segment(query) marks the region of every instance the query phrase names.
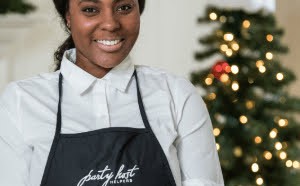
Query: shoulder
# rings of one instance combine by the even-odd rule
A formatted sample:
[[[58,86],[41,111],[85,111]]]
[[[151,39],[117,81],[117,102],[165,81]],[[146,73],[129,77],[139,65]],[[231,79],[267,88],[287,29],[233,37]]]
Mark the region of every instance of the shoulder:
[[[51,89],[56,83],[57,85],[58,79],[59,71],[55,71],[57,72],[44,73],[24,79],[11,82],[6,86],[4,90],[0,95],[1,102],[2,101],[8,99],[14,99],[21,96],[24,93],[32,94],[33,95],[43,90]]]
[[[179,94],[179,96],[191,94],[196,92],[196,90],[193,84],[187,79],[183,77],[169,72],[163,69],[142,65],[136,65],[137,72],[139,79],[142,79],[142,82],[146,82],[148,87],[149,84],[157,88],[166,88],[173,94]]]

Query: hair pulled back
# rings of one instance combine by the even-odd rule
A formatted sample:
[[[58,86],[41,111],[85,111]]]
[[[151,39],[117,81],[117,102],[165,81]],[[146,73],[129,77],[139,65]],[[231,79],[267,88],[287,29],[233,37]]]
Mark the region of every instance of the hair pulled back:
[[[67,27],[67,21],[65,16],[67,12],[69,9],[69,1],[71,0],[53,0],[53,2],[58,13],[63,22],[64,27],[65,31],[69,34],[68,38],[61,44],[55,52],[54,54],[55,66],[55,70],[59,70],[61,65],[62,58],[65,51],[75,47],[75,45],[71,34],[68,28]],[[138,0],[140,11],[141,15],[144,10],[145,6],[145,0]]]

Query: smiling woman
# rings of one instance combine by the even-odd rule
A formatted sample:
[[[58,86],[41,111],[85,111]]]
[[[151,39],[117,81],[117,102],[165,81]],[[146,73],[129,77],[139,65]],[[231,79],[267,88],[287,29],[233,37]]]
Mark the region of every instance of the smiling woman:
[[[57,62],[57,69],[59,69],[61,60],[63,55],[66,50],[71,48],[76,47],[77,51],[77,65],[88,72],[97,77],[102,77],[113,67],[117,65],[126,57],[131,50],[139,34],[140,20],[140,15],[143,11],[145,2],[144,0],[116,0],[112,1],[100,0],[71,0],[68,4],[68,0],[62,1],[54,0],[56,8],[64,22],[67,28],[72,33],[61,47],[60,46],[55,55]]]
[[[56,51],[57,68],[55,72],[46,73],[9,84],[0,98],[0,185],[33,186],[171,186],[224,186],[210,118],[205,104],[191,83],[183,78],[168,73],[162,70],[146,66],[134,65],[129,55],[138,37],[140,28],[140,16],[144,8],[145,0],[53,0],[56,8],[62,19],[69,37]],[[4,167],[9,162],[14,162]]]

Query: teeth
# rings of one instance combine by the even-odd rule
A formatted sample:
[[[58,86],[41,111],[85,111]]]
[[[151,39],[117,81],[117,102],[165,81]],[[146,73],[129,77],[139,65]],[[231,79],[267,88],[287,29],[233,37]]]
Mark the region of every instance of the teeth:
[[[97,42],[103,44],[103,45],[112,46],[117,44],[121,42],[121,40],[97,40]]]

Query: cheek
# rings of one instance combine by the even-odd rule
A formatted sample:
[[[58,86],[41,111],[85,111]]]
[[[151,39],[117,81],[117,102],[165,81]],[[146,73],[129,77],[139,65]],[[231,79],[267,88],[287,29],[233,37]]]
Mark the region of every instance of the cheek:
[[[134,37],[137,37],[139,33],[140,27],[140,20],[138,19],[134,19],[130,20],[126,22],[123,24],[126,29],[127,32]]]
[[[77,37],[76,39],[80,40],[89,39],[90,39],[92,34],[96,27],[97,23],[95,22],[86,20],[86,19],[79,18],[75,21],[73,22],[71,31],[74,38]]]

